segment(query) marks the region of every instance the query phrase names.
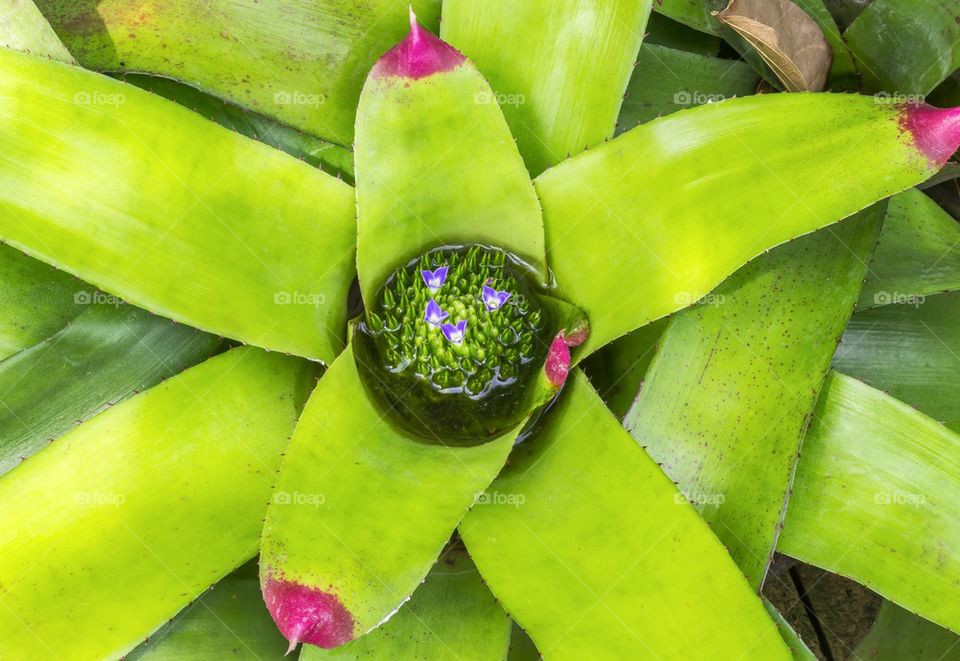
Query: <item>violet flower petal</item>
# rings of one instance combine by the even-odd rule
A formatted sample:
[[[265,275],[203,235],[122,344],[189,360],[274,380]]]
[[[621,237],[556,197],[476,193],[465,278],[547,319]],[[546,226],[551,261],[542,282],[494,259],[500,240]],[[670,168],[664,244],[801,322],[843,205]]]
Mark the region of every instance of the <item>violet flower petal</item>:
[[[441,324],[441,329],[447,340],[457,345],[461,344],[465,336],[467,320],[459,320],[456,325],[450,324]]]
[[[443,311],[435,300],[432,297],[427,304],[425,310],[424,320],[428,323],[435,326],[439,326],[441,322],[449,316],[449,313]]]
[[[445,266],[442,266],[432,271],[428,270],[421,270],[420,272],[425,284],[431,292],[436,292],[443,284],[447,276],[449,267]]]
[[[499,291],[491,287],[484,285],[482,288],[482,295],[483,301],[488,311],[492,311],[498,309],[511,297],[511,293],[504,291]]]

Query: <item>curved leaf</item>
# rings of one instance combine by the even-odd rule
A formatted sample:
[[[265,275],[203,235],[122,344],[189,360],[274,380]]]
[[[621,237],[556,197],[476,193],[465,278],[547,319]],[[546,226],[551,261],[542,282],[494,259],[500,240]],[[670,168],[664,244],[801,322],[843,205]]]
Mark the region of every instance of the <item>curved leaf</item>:
[[[81,303],[89,297],[98,296],[99,292],[73,277],[26,255],[10,246],[0,243],[0,360],[44,340],[60,330],[83,310]]]
[[[720,50],[722,43],[720,37],[695,30],[660,13],[652,12],[649,17],[647,25],[647,33],[643,40],[645,44],[658,45],[686,52],[709,56],[716,56]]]
[[[918,296],[893,304],[858,312],[851,319],[834,360],[834,367],[845,374],[859,379],[922,411],[956,431],[960,431],[960,292],[950,292],[928,297]]]
[[[930,112],[923,107],[895,108],[861,96],[830,94],[779,94],[729,100],[676,113],[634,129],[541,175],[535,182],[543,207],[548,252],[556,278],[567,299],[585,308],[591,322],[591,335],[580,349],[580,357],[619,336],[701,298],[729,274],[766,249],[843,218],[880,199],[926,179],[960,142],[952,123],[953,111]],[[912,119],[924,115],[933,122],[923,127]],[[851,144],[870,145],[870,149],[852,149]]]
[[[73,63],[72,57],[32,0],[6,0],[0,8],[0,46],[45,56],[65,62]]]
[[[453,447],[426,444],[409,439],[385,420],[369,401],[357,371],[351,347],[335,361],[310,398],[289,447],[267,513],[261,549],[261,580],[269,609],[293,647],[298,640],[330,648],[363,635],[386,620],[424,578],[467,509],[499,471],[509,453],[515,433],[477,447]]]
[[[644,378],[657,350],[662,336],[669,322],[669,318],[662,318],[637,329],[609,344],[587,358],[582,364],[585,372],[611,412],[620,420],[625,416],[639,393]]]
[[[891,198],[878,245],[873,258],[857,306],[858,310],[894,303],[914,304],[927,296],[943,291],[960,289],[960,225],[924,193],[914,189],[909,189]]]
[[[721,34],[721,25],[712,17],[704,0],[657,0],[653,4],[654,11],[697,30],[716,35]]]
[[[960,24],[957,20],[959,8],[955,0],[874,0],[847,29],[844,36],[860,65],[866,86],[873,91],[881,90],[896,95],[926,95],[960,66]]]
[[[789,659],[790,655],[774,625],[724,549],[655,463],[632,441],[606,409],[581,372],[576,371],[539,433],[516,448],[508,467],[489,488],[482,503],[474,507],[461,524],[461,532],[475,562],[497,598],[532,637],[545,659],[628,658],[680,659],[723,658]]]
[[[828,84],[828,88],[853,91],[859,89],[859,82],[858,73],[852,56],[828,5],[836,4],[836,0],[793,0],[806,14],[816,22],[830,46],[832,53],[832,59]]]
[[[123,81],[152,92],[190,108],[208,119],[248,137],[258,140],[287,153],[327,172],[343,178],[349,183],[353,183],[353,155],[351,150],[300,131],[261,114],[250,111],[202,92],[183,83],[157,76],[137,74],[127,74],[122,77]]]
[[[35,1],[76,59],[85,67],[102,71],[151,73],[179,80],[300,129],[344,146],[352,144],[355,109],[364,77],[376,59],[405,33],[408,0],[286,0],[282,2],[209,2],[205,0],[162,0],[154,2],[49,0]],[[436,25],[440,11],[440,0],[413,0],[413,5],[428,24]]]
[[[146,309],[241,341],[328,361],[342,348],[347,290],[351,281],[355,228],[352,188],[273,149],[237,135],[159,97],[102,76],[55,62],[2,50],[0,60],[0,238]]]
[[[285,641],[274,625],[263,603],[254,563],[247,563],[253,566],[253,572],[245,566],[220,581],[182,611],[172,620],[124,658],[128,661],[220,661],[225,658],[240,658],[261,661],[282,661],[286,647]]]
[[[817,657],[810,650],[785,618],[767,599],[763,598],[763,604],[771,618],[774,620],[784,641],[790,649],[794,661],[817,661]]]
[[[306,645],[300,656],[300,661],[352,661],[358,659],[381,659],[445,661],[468,659],[475,661],[503,661],[506,657],[510,636],[511,622],[484,584],[474,564],[462,549],[447,549],[409,600],[382,626],[360,639],[332,651]]]
[[[640,124],[685,108],[720,101],[737,96],[747,96],[755,91],[760,79],[750,66],[742,62],[705,56],[645,43],[640,50],[637,64],[627,89],[618,120],[618,133]]]
[[[730,0],[727,7],[716,14],[716,19],[734,31],[756,50],[763,60],[774,72],[786,91],[794,92],[807,91],[820,91],[824,89],[832,60],[832,50],[818,24],[791,0]]]
[[[630,78],[649,15],[651,0],[620,0],[589,4],[576,0],[541,0],[518,3],[511,0],[444,0],[441,37],[469,56],[489,81],[533,177],[567,157],[612,137],[624,92]]]
[[[884,215],[882,203],[840,225],[800,238],[759,257],[734,274],[700,304],[676,315],[668,325],[636,401],[624,419],[624,426],[680,488],[730,552],[751,585],[759,591],[774,550],[804,430],[839,337],[852,310]]]
[[[872,628],[865,638],[858,645],[849,658],[853,660],[886,661],[958,661],[960,657],[960,637],[955,633],[929,622],[890,602],[884,602]]]
[[[316,366],[303,361],[242,347],[218,356],[91,419],[0,480],[0,518],[18,525],[0,527],[0,582],[3,586],[3,606],[0,610],[0,657],[86,659],[122,656],[205,589],[255,554],[265,506],[281,455]]]
[[[408,37],[378,61],[367,80],[358,107],[356,144],[358,235],[357,267],[364,298],[367,302],[394,270],[430,248],[449,244],[478,243],[500,246],[523,258],[540,271],[545,273],[542,218],[536,195],[491,88],[476,69],[460,53],[413,23]],[[420,69],[424,62],[440,64]]]
[[[834,372],[826,381],[804,443],[782,533],[778,541],[778,550],[808,563],[851,578],[895,602],[943,626],[960,632],[960,603],[955,599],[956,585],[960,578],[960,558],[952,551],[960,545],[960,528],[956,524],[956,502],[960,501],[960,436],[903,403],[853,379]]]
[[[7,472],[74,426],[122,400],[206,359],[221,343],[221,339],[129,306],[98,304],[90,308],[55,335],[0,362],[0,475]]]

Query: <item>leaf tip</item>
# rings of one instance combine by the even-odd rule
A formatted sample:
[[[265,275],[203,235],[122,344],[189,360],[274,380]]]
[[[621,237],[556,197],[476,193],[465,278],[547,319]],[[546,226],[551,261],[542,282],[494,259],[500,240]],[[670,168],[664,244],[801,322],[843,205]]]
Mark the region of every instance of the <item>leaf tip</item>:
[[[421,26],[411,5],[409,7],[410,31],[404,39],[382,56],[375,65],[371,74],[375,77],[396,77],[418,79],[442,72],[454,69],[464,62],[465,58],[460,52],[425,29]]]
[[[924,103],[907,103],[900,106],[900,129],[910,134],[917,149],[938,169],[944,165],[949,158],[960,146],[960,108],[937,108]]]
[[[354,622],[352,615],[335,595],[297,582],[278,578],[268,574],[263,584],[263,596],[268,609],[279,630],[289,642],[288,655],[301,642],[324,648],[332,648],[353,640]]]

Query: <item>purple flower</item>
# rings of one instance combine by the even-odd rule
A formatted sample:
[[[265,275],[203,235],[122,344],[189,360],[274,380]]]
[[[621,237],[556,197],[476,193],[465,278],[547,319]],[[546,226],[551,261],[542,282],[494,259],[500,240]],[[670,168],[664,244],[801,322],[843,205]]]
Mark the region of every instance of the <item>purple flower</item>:
[[[427,270],[421,270],[420,272],[425,284],[432,293],[437,291],[443,284],[447,276],[448,270],[448,266],[442,266],[433,271]]]
[[[492,311],[498,309],[511,297],[511,293],[504,291],[499,291],[491,287],[484,285],[482,289],[482,295],[483,301],[488,311]]]
[[[442,324],[441,329],[447,340],[457,345],[461,344],[464,338],[467,320],[459,320],[456,325],[450,324]]]
[[[441,322],[449,316],[449,313],[443,311],[435,300],[432,297],[426,305],[424,320],[428,323],[435,326],[439,326]]]

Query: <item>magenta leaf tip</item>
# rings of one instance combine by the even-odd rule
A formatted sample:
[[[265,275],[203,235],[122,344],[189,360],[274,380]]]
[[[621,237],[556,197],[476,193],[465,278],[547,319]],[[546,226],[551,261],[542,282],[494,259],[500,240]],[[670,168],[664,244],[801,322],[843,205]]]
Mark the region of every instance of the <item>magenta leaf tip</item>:
[[[353,639],[354,635],[354,622],[352,616],[335,595],[292,581],[268,576],[263,586],[264,601],[279,630],[289,642],[288,654],[301,642],[324,648],[336,647]]]
[[[464,62],[465,58],[460,52],[425,29],[418,22],[412,7],[410,5],[410,31],[406,38],[383,55],[373,68],[372,75],[379,77],[393,76],[406,78],[419,79],[441,72],[452,70]]]
[[[949,158],[960,146],[960,108],[938,108],[922,103],[908,103],[901,108],[901,128],[911,134],[918,150],[933,164],[938,168],[943,166]]]

